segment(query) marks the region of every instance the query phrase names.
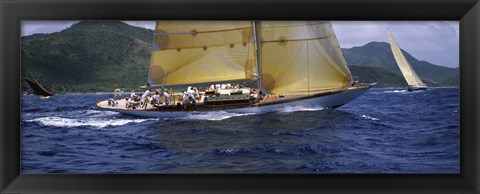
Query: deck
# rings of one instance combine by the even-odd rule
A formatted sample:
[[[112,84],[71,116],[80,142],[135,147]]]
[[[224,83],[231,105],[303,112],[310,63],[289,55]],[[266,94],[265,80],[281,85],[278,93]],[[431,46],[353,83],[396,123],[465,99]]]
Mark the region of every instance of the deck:
[[[149,103],[146,108],[140,108],[140,105],[134,110],[139,111],[167,111],[171,112],[180,111],[200,111],[217,110],[221,110],[237,108],[243,108],[250,107],[254,103],[254,99],[235,99],[231,100],[218,101],[201,102],[194,104],[187,104],[186,109],[182,104],[178,103],[175,105],[167,105],[159,104],[153,105]],[[115,101],[115,104],[109,106],[108,100],[105,100],[97,102],[97,106],[104,109],[110,110],[132,110],[131,108],[127,109],[126,104],[126,99],[120,99]]]
[[[128,109],[126,108],[126,104],[127,104],[125,99],[117,99],[119,100],[114,100],[115,102],[115,104],[111,105],[109,105],[108,100],[104,100],[97,102],[97,106],[104,109],[121,110],[131,110],[133,109]],[[142,108],[138,108],[135,110],[145,110],[154,111],[158,109],[154,106],[150,104],[148,104],[146,108],[147,109]]]

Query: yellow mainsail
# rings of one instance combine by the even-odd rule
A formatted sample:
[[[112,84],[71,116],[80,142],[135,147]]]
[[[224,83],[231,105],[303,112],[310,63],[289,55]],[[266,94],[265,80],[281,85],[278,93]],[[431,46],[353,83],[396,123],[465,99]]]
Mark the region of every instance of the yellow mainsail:
[[[253,36],[252,21],[157,21],[156,24],[152,55],[148,79],[149,85],[190,84],[234,80],[257,79],[256,57]]]
[[[262,86],[271,94],[300,95],[304,95],[336,90],[343,88],[348,87],[352,80],[350,73],[333,30],[330,22],[320,21],[260,21],[261,28],[260,32],[261,40],[261,60]]]
[[[305,95],[341,89],[349,86],[352,81],[351,76],[330,22],[320,21],[183,21],[157,21],[156,26],[148,83],[152,86],[157,85],[193,84],[197,83],[220,82],[261,78],[261,86],[271,94],[298,95]]]
[[[409,85],[424,85],[424,84],[406,59],[390,31],[388,31],[390,45],[395,59],[402,73],[408,84]]]

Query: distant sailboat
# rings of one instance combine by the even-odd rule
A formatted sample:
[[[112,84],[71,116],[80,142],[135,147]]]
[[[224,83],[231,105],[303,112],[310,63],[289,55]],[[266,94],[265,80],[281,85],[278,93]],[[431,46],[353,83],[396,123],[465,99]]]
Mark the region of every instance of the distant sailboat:
[[[24,78],[25,82],[26,81],[36,94],[37,95],[41,97],[39,98],[48,98],[54,95],[53,93],[49,92],[41,86],[37,80],[35,79],[31,80],[33,79]]]
[[[409,63],[406,59],[390,31],[388,29],[389,40],[392,52],[397,63],[408,85],[407,88],[408,91],[423,90],[427,89],[427,85],[422,81]]]
[[[321,21],[156,21],[151,61],[146,89],[162,88],[164,90],[176,88],[177,92],[169,93],[170,103],[161,102],[149,108],[127,108],[129,103],[124,98],[115,106],[109,106],[107,99],[96,103],[97,107],[126,114],[153,117],[172,117],[181,116],[193,111],[222,111],[234,113],[253,113],[270,111],[289,106],[315,106],[336,108],[353,100],[367,91],[371,85],[354,82],[344,58],[330,22]],[[191,104],[188,96],[193,86],[199,88]],[[183,92],[177,88],[185,88],[187,92]]]

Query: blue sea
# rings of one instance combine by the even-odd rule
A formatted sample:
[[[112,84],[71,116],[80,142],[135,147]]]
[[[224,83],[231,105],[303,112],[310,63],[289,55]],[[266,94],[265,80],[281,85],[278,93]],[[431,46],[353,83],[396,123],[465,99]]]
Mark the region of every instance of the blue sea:
[[[224,112],[194,113],[184,117],[171,119],[135,117],[97,109],[94,102],[113,96],[109,94],[60,94],[48,99],[41,99],[33,95],[21,95],[21,173],[217,173],[459,173],[459,88],[430,88],[426,91],[408,92],[403,88],[373,88],[357,99],[337,109],[302,107],[287,107],[265,114],[232,114]]]

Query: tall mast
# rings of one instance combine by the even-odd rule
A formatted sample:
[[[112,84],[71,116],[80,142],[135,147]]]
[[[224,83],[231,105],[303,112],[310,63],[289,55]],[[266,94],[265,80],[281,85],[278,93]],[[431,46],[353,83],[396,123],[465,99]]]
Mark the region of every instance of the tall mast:
[[[254,41],[256,57],[257,73],[259,90],[262,91],[262,77],[261,58],[261,36],[259,27],[260,25],[260,21],[254,21],[256,20],[252,21],[253,33],[254,37]]]

